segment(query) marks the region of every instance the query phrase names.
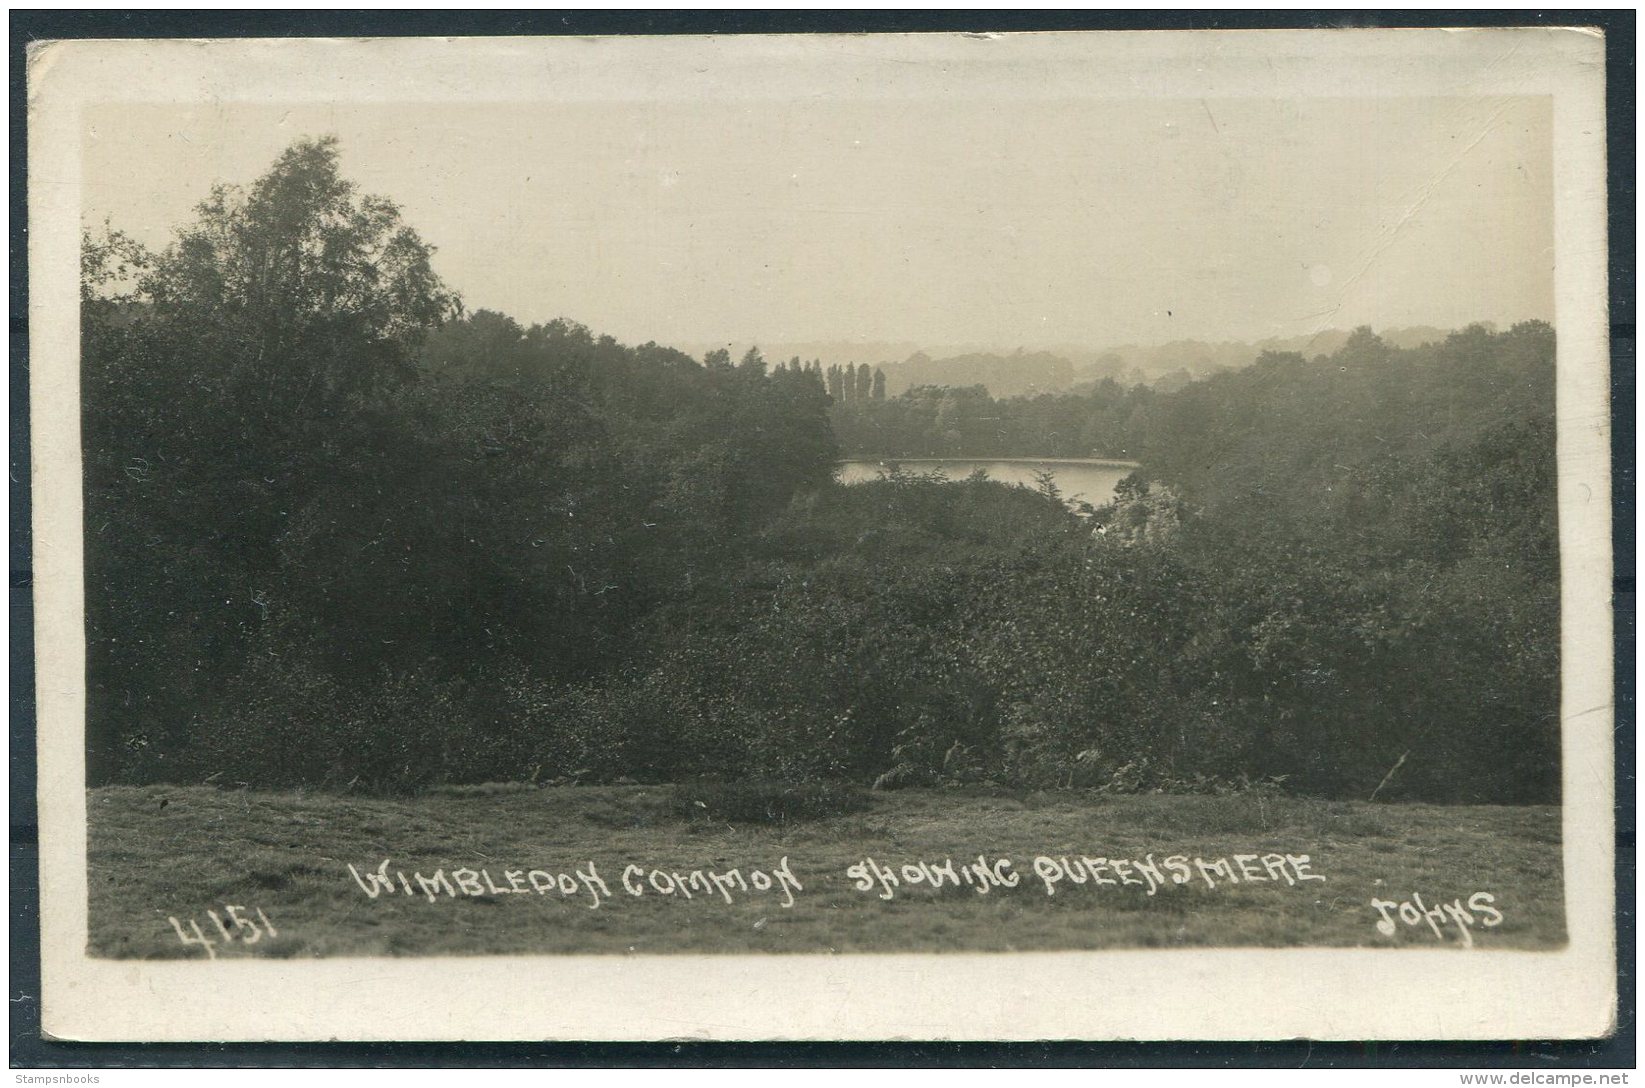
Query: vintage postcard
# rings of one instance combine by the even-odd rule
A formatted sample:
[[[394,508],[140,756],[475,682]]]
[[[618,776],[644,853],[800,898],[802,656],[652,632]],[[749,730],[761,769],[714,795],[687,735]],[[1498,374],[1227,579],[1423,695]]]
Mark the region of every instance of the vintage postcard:
[[[1603,38],[1590,28],[1541,29],[53,42],[29,53],[29,239],[45,1033],[69,1040],[1171,1039],[1463,1039],[1600,1037],[1616,1015]]]

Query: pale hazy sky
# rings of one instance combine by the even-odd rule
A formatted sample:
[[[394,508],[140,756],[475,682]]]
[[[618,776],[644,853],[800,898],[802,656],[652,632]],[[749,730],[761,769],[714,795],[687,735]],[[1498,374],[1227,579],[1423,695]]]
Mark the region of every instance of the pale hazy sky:
[[[161,245],[215,181],[250,182],[296,137],[338,135],[346,174],[366,191],[391,197],[437,252],[436,267],[473,308],[497,309],[529,323],[564,315],[631,343],[878,341],[1030,347],[1292,336],[1325,328],[1552,319],[1551,109],[1544,98],[1216,99],[971,98],[961,101],[796,98],[709,102],[587,101],[437,105],[119,105],[88,111],[82,183],[84,214]]]

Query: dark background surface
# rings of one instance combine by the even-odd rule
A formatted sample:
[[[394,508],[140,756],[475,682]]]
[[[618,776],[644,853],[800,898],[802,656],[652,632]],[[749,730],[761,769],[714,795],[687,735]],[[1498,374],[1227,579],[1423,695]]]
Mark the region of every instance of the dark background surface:
[[[1634,665],[1635,19],[1633,11],[1434,11],[1326,12],[768,12],[11,12],[11,93],[11,604],[11,1065],[26,1068],[217,1067],[830,1066],[1349,1067],[1631,1067],[1635,1065],[1635,837]],[[1616,1036],[1595,1042],[1166,1044],[343,1044],[71,1044],[39,1038],[38,867],[35,792],[28,402],[25,49],[30,41],[64,38],[912,32],[1470,26],[1593,25],[1607,34],[1615,615],[1618,944],[1620,1019]]]

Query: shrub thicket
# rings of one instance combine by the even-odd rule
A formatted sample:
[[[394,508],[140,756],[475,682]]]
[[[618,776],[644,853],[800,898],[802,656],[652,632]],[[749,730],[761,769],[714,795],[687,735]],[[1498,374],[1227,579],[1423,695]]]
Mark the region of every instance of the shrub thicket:
[[[821,819],[863,811],[870,806],[867,791],[853,784],[825,781],[800,783],[762,779],[706,780],[683,783],[674,788],[673,813],[685,819],[735,823],[784,824]]]
[[[1071,513],[1050,490],[904,474],[845,488],[829,480],[836,455],[821,367],[621,345],[565,321],[525,329],[495,313],[459,317],[422,244],[386,202],[358,196],[338,175],[334,145],[300,143],[248,192],[219,191],[165,254],[145,254],[117,235],[88,245],[83,313],[90,773],[93,781],[195,780],[388,791],[493,780],[722,782],[684,793],[720,819],[787,819],[844,810],[854,787],[966,782],[1107,789],[1234,789],[1265,782],[1329,796],[1491,801],[1552,800],[1558,791],[1558,586],[1551,330],[1536,323],[1398,352],[1362,331],[1329,359],[1276,356],[1173,392],[1041,399],[1021,417],[1096,434],[1118,427],[1146,464],[1094,518]],[[942,424],[965,445],[965,398],[937,398]]]

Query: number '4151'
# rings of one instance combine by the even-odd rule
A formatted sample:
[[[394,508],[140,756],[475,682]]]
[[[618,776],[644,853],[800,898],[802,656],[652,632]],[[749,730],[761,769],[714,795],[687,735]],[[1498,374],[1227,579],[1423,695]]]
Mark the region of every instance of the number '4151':
[[[248,946],[257,944],[265,935],[271,938],[278,937],[278,932],[262,909],[255,907],[255,914],[262,924],[246,915],[247,906],[226,904],[221,915],[215,910],[205,911],[223,944],[241,943]],[[177,917],[171,915],[168,919],[182,944],[200,946],[209,958],[216,959],[218,941],[206,933],[196,919],[191,918],[187,920],[188,932]]]

